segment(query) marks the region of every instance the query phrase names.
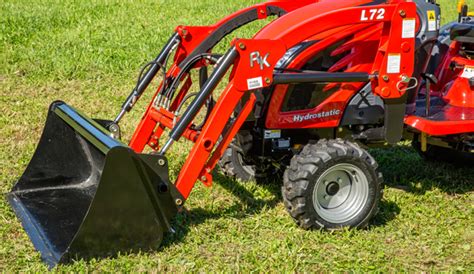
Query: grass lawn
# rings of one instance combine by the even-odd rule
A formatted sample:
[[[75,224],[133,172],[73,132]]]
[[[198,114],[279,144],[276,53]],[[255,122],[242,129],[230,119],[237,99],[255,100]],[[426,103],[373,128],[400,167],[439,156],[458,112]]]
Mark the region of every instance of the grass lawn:
[[[413,150],[407,142],[396,148],[371,150],[382,167],[386,180],[385,196],[379,213],[368,229],[333,232],[305,231],[296,226],[284,209],[278,184],[271,185],[243,184],[218,175],[211,190],[198,184],[187,203],[188,211],[179,215],[176,221],[176,234],[170,236],[156,252],[122,255],[115,259],[80,261],[70,265],[57,267],[56,271],[143,271],[153,269],[160,271],[327,271],[368,270],[391,271],[404,269],[410,271],[457,271],[474,272],[474,171],[472,167],[461,168],[446,164],[425,163]],[[105,1],[2,0],[0,7],[0,193],[8,192],[31,158],[43,127],[48,106],[52,100],[61,99],[93,117],[113,118],[134,84],[138,70],[146,61],[153,59],[176,25],[196,25],[209,24],[231,12],[258,1],[173,0]],[[4,199],[0,199],[0,272],[27,271],[43,272],[47,270],[23,229]],[[127,116],[122,126],[128,139],[150,96],[151,91],[138,104],[134,112]],[[455,0],[441,0],[445,23],[455,18]],[[238,35],[249,37],[259,26],[253,25],[240,30]],[[174,166],[183,161],[184,154],[178,151],[172,156]]]

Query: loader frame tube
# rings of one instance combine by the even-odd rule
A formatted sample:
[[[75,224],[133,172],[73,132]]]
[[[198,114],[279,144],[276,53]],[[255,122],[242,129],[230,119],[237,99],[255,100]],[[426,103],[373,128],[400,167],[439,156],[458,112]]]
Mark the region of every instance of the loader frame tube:
[[[371,75],[364,73],[353,73],[347,72],[349,73],[278,73],[274,74],[274,84],[290,84],[307,83],[330,82],[366,82],[371,79]]]

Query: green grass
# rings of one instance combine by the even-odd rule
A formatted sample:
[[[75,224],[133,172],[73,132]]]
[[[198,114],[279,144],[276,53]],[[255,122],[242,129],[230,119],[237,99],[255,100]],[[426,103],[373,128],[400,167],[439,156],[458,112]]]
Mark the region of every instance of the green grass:
[[[418,157],[407,143],[395,148],[372,150],[384,172],[387,185],[380,213],[368,229],[333,232],[305,231],[297,227],[286,212],[282,203],[278,185],[242,184],[217,175],[212,190],[198,184],[187,204],[188,210],[177,217],[175,231],[156,252],[122,255],[115,259],[80,261],[70,265],[57,267],[56,271],[143,271],[152,269],[158,271],[340,271],[393,271],[397,270],[420,271],[474,271],[474,173],[472,167],[461,168],[445,164],[426,163]],[[3,0],[0,9],[0,193],[8,192],[31,158],[42,129],[48,105],[53,100],[62,99],[94,117],[113,117],[134,83],[139,66],[154,57],[176,25],[199,25],[212,23],[222,16],[256,1],[173,0],[113,1],[77,1]],[[0,199],[0,271],[43,271],[47,270],[5,200]],[[150,95],[147,94],[128,117],[123,125],[128,139]],[[444,22],[455,18],[454,0],[444,0],[440,2],[445,10]],[[250,26],[239,32],[239,36],[250,36],[258,26]],[[175,152],[173,166],[183,161],[185,153]]]

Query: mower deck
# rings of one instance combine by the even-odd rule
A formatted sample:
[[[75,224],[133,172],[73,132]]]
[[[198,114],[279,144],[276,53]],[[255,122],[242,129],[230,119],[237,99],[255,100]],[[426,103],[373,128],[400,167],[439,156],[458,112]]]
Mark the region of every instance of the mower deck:
[[[426,99],[417,100],[416,105],[416,110],[414,114],[406,116],[405,120],[405,124],[427,134],[436,136],[437,135],[443,135],[458,134],[470,132],[474,132],[474,108],[458,107],[447,104],[440,98],[436,97],[431,99],[431,104],[429,116],[426,116]]]

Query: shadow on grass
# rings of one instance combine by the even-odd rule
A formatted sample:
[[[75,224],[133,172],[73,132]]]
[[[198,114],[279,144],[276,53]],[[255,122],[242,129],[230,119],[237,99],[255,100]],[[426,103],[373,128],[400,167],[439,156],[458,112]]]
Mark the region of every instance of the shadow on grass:
[[[190,226],[200,224],[210,219],[216,219],[229,217],[238,219],[242,219],[252,215],[260,213],[263,209],[274,208],[281,200],[281,183],[277,182],[269,183],[259,186],[264,188],[272,194],[272,198],[269,200],[256,199],[251,191],[249,191],[240,183],[216,173],[215,182],[239,199],[239,202],[221,211],[214,211],[201,208],[195,208],[178,215],[174,223],[175,233],[168,235],[161,246],[163,248],[182,241],[190,230]],[[382,200],[380,203],[380,211],[370,224],[368,229],[379,226],[383,226],[395,218],[401,211],[397,204],[391,201]]]
[[[228,217],[231,218],[242,219],[260,212],[265,208],[274,208],[281,200],[281,195],[280,184],[273,182],[275,183],[260,184],[259,187],[263,188],[271,193],[272,199],[261,199],[255,198],[254,194],[243,186],[242,183],[224,176],[216,172],[214,175],[214,183],[218,184],[240,200],[236,203],[220,211],[216,210],[209,210],[201,208],[194,208],[178,215],[175,219],[174,225],[175,233],[170,233],[165,239],[161,246],[163,248],[178,242],[182,241],[189,231],[190,226],[200,224],[210,219],[216,219]]]
[[[376,158],[385,177],[385,183],[388,187],[397,188],[420,195],[434,189],[438,189],[451,195],[471,192],[474,188],[474,170],[472,166],[461,166],[439,162],[426,162],[409,146],[399,146],[390,148],[378,149],[371,149],[371,153]],[[272,194],[270,199],[261,199],[255,198],[254,193],[250,191],[240,183],[216,173],[214,181],[240,200],[223,210],[209,210],[201,208],[194,208],[183,214],[179,214],[176,219],[174,225],[176,232],[167,236],[161,248],[183,241],[192,226],[200,224],[210,219],[231,218],[242,219],[252,215],[260,213],[263,209],[274,208],[281,200],[281,183],[277,182],[259,185]],[[382,200],[380,204],[380,211],[371,222],[368,229],[385,225],[397,217],[401,211],[400,207],[393,201]]]
[[[390,187],[396,188],[416,194],[423,195],[428,191],[438,189],[450,195],[463,194],[474,190],[474,166],[467,163],[462,165],[444,162],[432,162],[422,159],[415,150],[408,146],[398,146],[396,147],[381,149],[373,149],[369,152],[375,157],[378,162],[385,179],[385,184]]]
[[[380,210],[373,220],[372,219],[370,223],[369,224],[368,230],[369,229],[373,227],[384,226],[392,220],[396,218],[396,216],[402,211],[396,202],[386,200],[382,200],[379,206]]]

